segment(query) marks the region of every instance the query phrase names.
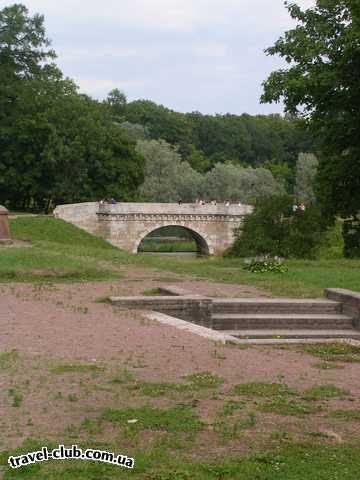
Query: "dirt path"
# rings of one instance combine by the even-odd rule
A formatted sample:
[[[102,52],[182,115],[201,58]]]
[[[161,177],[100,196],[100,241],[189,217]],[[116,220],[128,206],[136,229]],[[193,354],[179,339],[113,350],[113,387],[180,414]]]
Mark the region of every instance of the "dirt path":
[[[134,373],[138,381],[181,382],[184,376],[198,372],[208,371],[224,379],[223,391],[228,390],[233,384],[249,382],[280,382],[301,391],[316,384],[332,384],[351,392],[351,400],[331,400],[331,407],[360,408],[360,364],[353,363],[340,370],[320,370],[312,367],[317,361],[313,356],[295,351],[261,347],[241,348],[215,345],[207,340],[187,332],[146,320],[136,311],[118,311],[109,305],[95,302],[97,298],[112,294],[131,295],[167,283],[172,279],[163,277],[139,278],[138,274],[123,281],[110,283],[45,286],[10,284],[0,286],[0,353],[16,349],[21,358],[21,369],[10,371],[0,382],[0,425],[5,433],[0,440],[0,447],[19,444],[27,435],[51,436],[55,424],[60,421],[59,428],[65,428],[79,422],[99,405],[119,405],[119,400],[107,393],[110,376],[125,367]],[[84,362],[95,365],[106,365],[106,378],[96,380],[97,391],[82,395],[82,386],[78,377],[72,376],[70,381],[48,376],[52,364],[60,362]],[[274,431],[329,430],[334,431],[334,427],[325,415],[302,419],[275,416],[270,414],[263,417],[254,431],[261,435]],[[182,282],[181,286],[198,293],[220,296],[251,296],[264,294],[253,287],[236,285],[210,284],[203,282]],[[221,398],[202,399],[198,408],[202,418],[208,419],[222,402]],[[22,407],[26,413],[22,416],[10,402],[7,392],[12,388],[20,388],[24,393]],[[351,438],[359,430],[356,425],[342,424],[335,428],[342,438]],[[59,391],[63,397],[75,393],[82,401],[64,404],[56,396]],[[204,450],[210,440],[204,437]]]

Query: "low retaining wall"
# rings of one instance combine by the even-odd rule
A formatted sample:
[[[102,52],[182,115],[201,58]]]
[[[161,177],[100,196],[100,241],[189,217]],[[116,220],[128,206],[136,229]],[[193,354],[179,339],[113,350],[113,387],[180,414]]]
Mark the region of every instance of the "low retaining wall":
[[[351,316],[354,320],[354,326],[356,329],[360,329],[360,293],[349,290],[343,289],[326,289],[324,293],[326,298],[342,303],[342,312],[346,315]]]
[[[110,297],[109,299],[112,304],[121,308],[147,310],[158,312],[165,314],[200,325],[210,328],[212,328],[212,299],[195,295],[193,296],[147,296],[125,297]]]

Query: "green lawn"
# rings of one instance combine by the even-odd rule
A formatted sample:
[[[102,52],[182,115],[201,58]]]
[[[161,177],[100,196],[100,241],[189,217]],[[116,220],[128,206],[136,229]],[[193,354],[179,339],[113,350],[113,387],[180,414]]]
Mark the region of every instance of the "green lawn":
[[[305,297],[322,297],[324,287],[344,288],[360,291],[360,260],[351,260],[343,259],[308,261],[293,260],[286,262],[289,270],[285,273],[253,273],[243,270],[243,263],[242,259],[218,258],[204,258],[135,256],[119,250],[100,239],[93,237],[74,226],[50,217],[21,217],[11,221],[11,228],[14,239],[29,240],[33,243],[31,247],[12,248],[0,248],[0,281],[42,281],[62,282],[67,281],[86,281],[109,280],[121,277],[120,267],[127,266],[150,268],[218,282],[256,285],[278,296]]]

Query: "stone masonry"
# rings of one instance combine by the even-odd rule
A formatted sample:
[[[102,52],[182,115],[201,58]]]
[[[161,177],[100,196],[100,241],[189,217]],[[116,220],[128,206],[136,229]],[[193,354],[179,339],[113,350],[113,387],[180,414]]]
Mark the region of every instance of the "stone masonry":
[[[199,253],[213,255],[230,247],[234,240],[234,231],[241,227],[244,217],[253,211],[253,207],[248,205],[210,205],[184,204],[180,205],[171,203],[123,203],[111,204],[86,203],[58,206],[54,212],[55,216],[76,225],[91,233],[102,237],[114,245],[128,252],[137,253],[141,241],[150,233],[162,227],[171,226],[182,226],[191,233],[197,244]]]

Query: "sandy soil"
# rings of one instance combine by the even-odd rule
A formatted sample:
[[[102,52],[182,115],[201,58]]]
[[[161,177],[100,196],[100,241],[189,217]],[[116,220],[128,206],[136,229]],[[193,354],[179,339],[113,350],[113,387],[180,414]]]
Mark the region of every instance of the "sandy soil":
[[[107,304],[96,303],[96,299],[109,295],[123,295],[138,294],[150,288],[171,283],[198,293],[216,296],[266,296],[254,287],[200,282],[175,282],[176,278],[135,273],[127,275],[126,280],[110,283],[53,285],[1,284],[0,289],[0,352],[17,350],[21,356],[20,366],[3,374],[0,378],[0,447],[18,445],[29,435],[50,439],[54,432],[79,424],[84,417],[94,414],[100,405],[117,406],[131,402],[131,396],[119,399],[108,387],[109,378],[125,367],[135,374],[137,380],[179,382],[184,376],[197,372],[209,371],[224,378],[223,392],[228,391],[233,384],[253,381],[281,382],[300,391],[317,384],[332,384],[350,391],[352,395],[340,400],[332,400],[326,404],[333,408],[360,408],[360,364],[347,364],[341,370],[320,370],[312,367],[318,360],[307,354],[296,351],[264,347],[239,348],[219,345],[190,333],[143,319],[138,311],[119,311]],[[325,431],[334,433],[334,442],[359,437],[359,425],[329,420],[324,412],[304,419],[267,414],[260,417],[255,430],[260,437],[268,435],[273,431]],[[95,379],[89,376],[86,390],[76,374],[64,377],[49,374],[51,367],[61,362],[83,362],[104,366],[106,374]],[[210,419],[223,400],[202,398],[197,408],[198,413],[206,420]],[[21,418],[9,399],[8,390],[13,387],[21,389],[24,393]],[[80,402],[64,402],[60,399],[72,393],[80,397]],[[211,444],[211,437],[203,438],[203,445],[199,445],[199,452]],[[167,401],[160,399],[158,405]]]

